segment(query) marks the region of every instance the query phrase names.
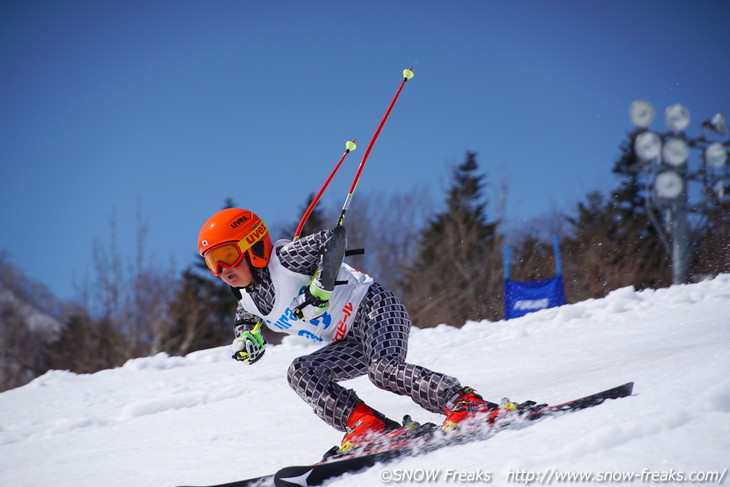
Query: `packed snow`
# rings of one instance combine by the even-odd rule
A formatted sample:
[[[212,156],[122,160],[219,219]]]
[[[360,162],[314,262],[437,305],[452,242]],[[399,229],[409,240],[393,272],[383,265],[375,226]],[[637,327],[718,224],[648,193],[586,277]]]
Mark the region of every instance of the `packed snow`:
[[[408,360],[454,376],[495,402],[506,396],[516,401],[560,402],[635,380],[634,395],[593,408],[540,421],[520,430],[504,430],[486,441],[441,449],[423,456],[406,458],[330,481],[329,486],[377,486],[392,481],[402,484],[451,485],[485,483],[496,485],[557,482],[559,475],[582,474],[607,483],[629,483],[624,476],[634,474],[633,484],[671,484],[690,477],[717,485],[716,471],[725,482],[730,461],[730,274],[700,283],[638,292],[630,288],[618,289],[605,298],[537,312],[515,320],[496,322],[469,322],[461,329],[445,325],[430,329],[413,329]],[[155,356],[128,361],[124,366],[87,375],[52,370],[25,386],[0,394],[0,485],[16,487],[63,486],[83,487],[114,486],[155,487],[220,483],[271,473],[284,465],[316,462],[324,451],[341,440],[341,434],[322,423],[288,386],[284,375],[291,359],[314,350],[316,346],[289,336],[279,346],[270,346],[262,360],[251,366],[231,360],[228,346],[196,352],[184,357]],[[422,411],[408,399],[376,389],[365,377],[347,382],[370,404],[397,420],[407,412],[419,420],[441,422],[441,416]]]

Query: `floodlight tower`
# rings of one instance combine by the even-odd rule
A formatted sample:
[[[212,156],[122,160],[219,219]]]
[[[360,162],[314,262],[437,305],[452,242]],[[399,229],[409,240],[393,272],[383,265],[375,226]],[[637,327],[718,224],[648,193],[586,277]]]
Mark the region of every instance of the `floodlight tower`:
[[[640,161],[632,169],[646,174],[653,183],[646,199],[650,217],[672,257],[672,283],[677,284],[688,283],[689,258],[691,245],[689,214],[693,211],[706,211],[713,199],[720,204],[726,199],[725,188],[730,182],[730,167],[727,163],[730,139],[722,142],[708,140],[707,135],[714,134],[722,137],[727,129],[726,116],[721,112],[702,123],[703,135],[692,138],[683,133],[690,123],[690,111],[681,104],[670,105],[665,111],[665,125],[669,131],[660,133],[648,129],[656,114],[652,104],[643,100],[636,100],[629,106],[629,118],[634,125],[643,130],[634,140],[634,150]],[[701,201],[696,205],[690,205],[689,181],[702,182]],[[689,165],[690,149],[697,149],[702,152],[699,168],[693,170]],[[667,238],[664,230],[654,217],[652,208],[664,213],[671,242]]]

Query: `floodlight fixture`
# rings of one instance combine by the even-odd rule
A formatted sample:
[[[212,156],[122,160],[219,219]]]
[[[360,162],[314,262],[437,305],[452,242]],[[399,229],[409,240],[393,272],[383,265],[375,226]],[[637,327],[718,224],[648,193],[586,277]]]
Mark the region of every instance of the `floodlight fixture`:
[[[689,125],[690,119],[690,112],[683,104],[674,104],[667,107],[665,111],[665,124],[672,132],[681,132]]]
[[[719,135],[723,135],[727,129],[727,122],[725,114],[723,112],[719,112],[711,118],[703,122],[702,125],[703,127],[707,127],[717,134]]]
[[[634,145],[635,152],[641,160],[648,161],[657,158],[661,152],[661,139],[655,132],[647,131],[640,134],[635,138]]]
[[[683,139],[677,138],[671,138],[665,142],[662,149],[662,155],[664,162],[672,166],[678,167],[686,163],[689,156],[689,148],[687,144]]]
[[[726,116],[722,111],[701,123],[704,134],[699,137],[689,137],[684,132],[690,121],[690,110],[681,104],[672,104],[665,109],[664,117],[668,132],[653,132],[649,127],[656,115],[654,108],[650,102],[643,100],[635,100],[630,104],[628,113],[630,120],[639,129],[632,132],[634,154],[642,162],[632,164],[629,169],[638,173],[642,173],[651,181],[647,203],[657,210],[666,211],[666,228],[649,212],[651,220],[667,249],[672,255],[672,283],[677,284],[687,283],[689,276],[689,260],[691,244],[691,233],[688,215],[692,212],[711,210],[718,203],[724,203],[727,197],[726,190],[730,184],[730,139],[723,142],[713,142],[708,138],[714,134],[723,136],[728,128]],[[690,191],[690,182],[699,182],[703,185],[702,196],[704,200],[700,205],[690,204],[690,196],[696,197],[698,193]],[[702,166],[696,170],[691,170],[690,149],[702,150]],[[665,234],[665,230],[671,234],[671,245]],[[715,195],[718,201],[712,201]]]
[[[655,117],[655,110],[653,106],[650,102],[643,100],[634,100],[629,107],[629,117],[632,123],[638,127],[645,128],[651,124]]]
[[[704,151],[703,158],[707,165],[715,169],[721,169],[726,163],[728,156],[728,154],[723,144],[719,142],[713,142]]]
[[[664,171],[657,175],[654,182],[654,189],[657,197],[667,200],[674,200],[681,194],[684,187],[684,182],[682,177],[675,171]]]

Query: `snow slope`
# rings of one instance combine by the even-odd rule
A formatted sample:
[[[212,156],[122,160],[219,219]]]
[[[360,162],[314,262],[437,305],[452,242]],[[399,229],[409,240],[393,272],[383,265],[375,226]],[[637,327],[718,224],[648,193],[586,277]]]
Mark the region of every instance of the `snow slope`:
[[[633,397],[606,402],[600,407],[545,420],[522,430],[504,431],[484,442],[448,448],[332,481],[329,486],[376,486],[389,475],[437,473],[440,481],[421,482],[429,485],[481,483],[486,472],[493,485],[513,484],[545,472],[601,475],[625,472],[662,474],[721,471],[730,466],[730,274],[700,283],[641,293],[625,287],[604,298],[547,310],[507,322],[469,323],[461,329],[446,326],[413,332],[408,360],[456,376],[493,401],[507,395],[514,400],[559,402],[633,380],[636,384]],[[0,486],[153,487],[223,482],[269,473],[286,464],[313,462],[342,436],[322,423],[286,385],[285,370],[292,359],[315,348],[290,336],[281,346],[271,347],[260,363],[250,366],[232,361],[226,346],[179,357],[158,356],[132,360],[120,368],[85,376],[54,370],[26,385],[0,394]],[[420,410],[407,399],[377,390],[364,377],[349,382],[365,400],[397,420],[406,412],[421,420],[441,421],[441,417]],[[447,469],[473,475],[461,482],[446,478]],[[638,485],[651,483],[647,477],[634,480]]]

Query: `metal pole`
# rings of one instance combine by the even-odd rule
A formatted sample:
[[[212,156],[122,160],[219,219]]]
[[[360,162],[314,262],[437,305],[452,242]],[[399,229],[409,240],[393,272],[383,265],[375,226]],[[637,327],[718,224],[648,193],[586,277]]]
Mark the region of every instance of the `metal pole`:
[[[684,185],[681,193],[671,205],[671,218],[670,229],[672,237],[672,266],[673,284],[685,284],[689,282],[688,278],[689,270],[689,258],[690,236],[688,218],[688,207],[687,174],[686,167],[680,172],[683,179]]]

